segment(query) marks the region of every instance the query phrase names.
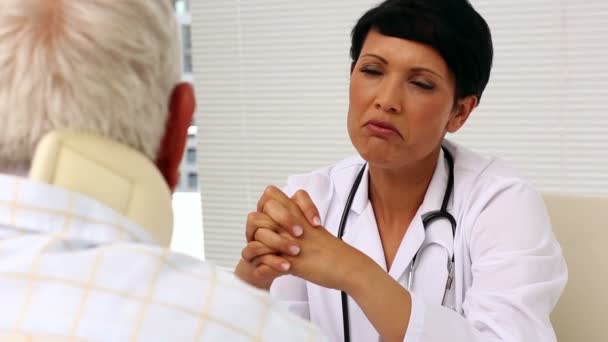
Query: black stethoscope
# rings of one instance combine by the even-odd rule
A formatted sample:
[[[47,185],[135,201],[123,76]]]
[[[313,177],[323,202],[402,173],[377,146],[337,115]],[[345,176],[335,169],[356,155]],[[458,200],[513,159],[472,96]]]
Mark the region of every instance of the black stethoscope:
[[[446,163],[447,161],[449,171],[447,184],[440,210],[429,212],[422,215],[423,225],[425,231],[433,221],[441,219],[446,219],[450,222],[452,230],[453,238],[455,238],[456,224],[456,220],[447,210],[448,203],[452,194],[454,185],[454,161],[450,152],[443,145],[442,147]],[[358,189],[365,171],[366,165],[364,165],[357,176],[350,191],[341,219],[337,237],[342,240],[348,215],[355,195]],[[344,334],[344,342],[350,342],[350,331],[347,294],[342,290],[341,295]],[[454,265],[454,253],[448,260],[448,275],[441,305],[445,305],[448,292],[452,285]],[[413,257],[409,273],[408,284],[408,289],[411,289],[416,263],[416,259],[420,250]]]

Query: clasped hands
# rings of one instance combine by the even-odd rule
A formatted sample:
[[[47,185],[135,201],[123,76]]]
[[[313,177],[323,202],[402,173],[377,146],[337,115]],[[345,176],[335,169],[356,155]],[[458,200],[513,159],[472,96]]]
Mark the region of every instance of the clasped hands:
[[[347,291],[351,274],[356,271],[358,260],[363,254],[329,233],[321,224],[317,208],[307,193],[302,190],[298,191],[290,198],[275,186],[270,186],[264,192],[257,205],[257,210],[249,214],[247,218],[246,231],[247,245],[242,251],[242,257],[234,273],[243,280],[259,288],[268,289],[276,277],[287,274],[296,276],[321,286]]]

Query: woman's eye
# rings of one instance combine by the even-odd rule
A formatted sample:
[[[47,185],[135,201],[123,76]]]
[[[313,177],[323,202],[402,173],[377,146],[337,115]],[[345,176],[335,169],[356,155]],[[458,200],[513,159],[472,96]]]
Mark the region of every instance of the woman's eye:
[[[376,69],[366,68],[364,68],[360,71],[368,75],[373,76],[378,76],[382,75],[382,72]]]
[[[416,86],[422,89],[427,90],[432,90],[436,87],[432,84],[420,81],[412,81],[411,83]]]

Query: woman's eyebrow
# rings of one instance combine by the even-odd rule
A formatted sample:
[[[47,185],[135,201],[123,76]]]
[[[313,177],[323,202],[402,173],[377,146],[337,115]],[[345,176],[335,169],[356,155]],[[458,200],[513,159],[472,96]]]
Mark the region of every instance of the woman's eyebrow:
[[[389,64],[388,60],[387,60],[383,57],[376,54],[371,53],[367,53],[360,56],[361,57],[373,57],[378,59],[382,62],[387,65]]]

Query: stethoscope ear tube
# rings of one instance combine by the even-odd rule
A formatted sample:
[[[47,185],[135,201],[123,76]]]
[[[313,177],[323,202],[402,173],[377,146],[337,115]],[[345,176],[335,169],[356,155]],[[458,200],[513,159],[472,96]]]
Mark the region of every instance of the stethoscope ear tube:
[[[345,205],[345,209],[342,214],[340,222],[339,229],[337,236],[340,240],[342,240],[349,212],[363,176],[367,164],[364,164],[357,176],[354,182],[346,202]]]

